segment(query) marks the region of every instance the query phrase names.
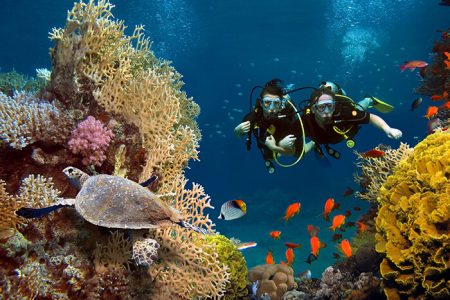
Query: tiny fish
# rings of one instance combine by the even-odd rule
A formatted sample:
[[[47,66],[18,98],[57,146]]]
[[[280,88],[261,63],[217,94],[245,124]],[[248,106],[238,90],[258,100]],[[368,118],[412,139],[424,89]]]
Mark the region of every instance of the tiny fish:
[[[423,68],[427,66],[428,64],[427,62],[419,60],[411,60],[413,61],[408,61],[404,63],[404,64],[400,66],[400,68],[402,72],[406,70],[406,69],[410,69],[411,71],[411,72],[415,70],[415,68]]]
[[[347,187],[347,189],[343,192],[343,196],[346,197],[351,195],[355,192],[354,191],[351,187]]]
[[[356,222],[356,223],[358,227],[358,232],[366,232],[367,230],[367,226],[363,223],[359,221]]]
[[[352,249],[350,244],[348,240],[347,239],[343,239],[341,243],[341,248],[344,254],[348,257],[352,256]]]
[[[377,158],[381,157],[385,155],[385,152],[377,149],[372,149],[367,151],[359,154],[362,155],[360,156],[367,158]]]
[[[235,247],[237,247],[237,249],[241,251],[246,249],[256,247],[257,245],[257,243],[255,242],[246,242],[244,243],[239,244]]]
[[[295,202],[297,203],[290,204],[286,210],[286,212],[284,218],[286,221],[286,222],[291,218],[296,215],[300,212],[301,205],[300,202]]]
[[[312,275],[310,270],[308,269],[303,272],[300,272],[297,277],[301,278],[300,279],[300,280],[311,279]]]
[[[294,249],[295,248],[300,248],[301,246],[301,244],[294,243],[288,242],[285,243],[286,247]]]
[[[332,221],[332,226],[328,227],[334,231],[338,228],[342,226],[345,222],[345,218],[347,218],[343,215],[335,215]]]
[[[437,114],[438,110],[438,107],[436,106],[429,106],[427,110],[427,112],[425,116],[423,116],[429,119],[433,117],[433,116]]]
[[[318,256],[317,256],[312,253],[310,253],[307,258],[307,260],[305,260],[305,262],[311,265],[311,262],[315,261],[316,259],[317,261]]]
[[[274,260],[272,251],[268,251],[268,252],[265,259],[267,265],[268,264],[274,264]]]
[[[293,262],[295,258],[294,252],[292,248],[288,248],[285,253],[286,258],[287,262],[287,263],[289,266],[292,265]]]
[[[342,239],[343,235],[342,237],[342,234],[338,234],[336,233],[334,234],[333,234],[332,238],[333,242],[335,242],[341,239]]]
[[[272,231],[269,233],[270,237],[272,237],[274,239],[279,239],[281,235],[281,231]]]
[[[307,227],[307,231],[309,232],[310,236],[310,237],[315,236],[317,236],[320,230],[320,228],[316,226],[308,224]]]
[[[421,104],[423,99],[421,98],[423,97],[420,97],[418,98],[412,102],[411,107],[411,111],[413,111]]]
[[[220,214],[218,218],[218,219],[229,220],[231,220],[239,218],[245,215],[247,207],[244,201],[242,200],[231,200],[226,202],[221,206],[221,209]]]

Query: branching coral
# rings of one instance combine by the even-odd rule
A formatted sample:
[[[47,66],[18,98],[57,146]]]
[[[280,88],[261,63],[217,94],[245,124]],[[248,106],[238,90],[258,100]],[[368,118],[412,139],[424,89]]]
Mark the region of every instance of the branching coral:
[[[112,232],[107,244],[104,245],[98,244],[94,252],[94,262],[97,273],[105,273],[109,270],[120,270],[125,268],[129,270],[129,265],[131,261],[132,255],[132,245],[130,241],[125,237],[123,233],[118,231]]]
[[[0,92],[0,142],[9,144],[12,148],[20,150],[28,145],[38,141],[56,143],[64,142],[72,127],[71,118],[60,110],[57,106],[44,100],[38,99],[34,95],[21,92],[15,92],[12,98]]]
[[[387,178],[388,176],[392,174],[396,166],[403,160],[412,154],[413,150],[409,145],[401,142],[398,149],[386,149],[384,157],[372,158],[363,157],[360,153],[356,152],[357,158],[356,166],[361,169],[361,175],[356,174],[354,177],[356,183],[363,187],[363,192],[357,192],[357,196],[362,199],[374,202],[378,199],[380,188]]]
[[[7,193],[5,188],[6,184],[3,180],[0,179],[0,232],[8,230],[17,228],[18,225],[23,224],[24,221],[21,217],[17,216],[15,212],[19,208],[21,204],[16,198],[12,196]]]
[[[178,227],[163,228],[150,231],[150,237],[158,242],[161,246],[158,251],[159,260],[149,268],[149,273],[156,282],[156,286],[159,287],[157,294],[161,295],[165,293],[166,297],[175,297],[183,299],[190,299],[194,297],[206,298],[208,297],[216,299],[224,296],[229,278],[229,268],[220,261],[214,244],[210,243],[205,235],[177,226]],[[177,191],[172,203],[175,208],[180,211],[183,219],[193,225],[213,233],[213,224],[204,210],[211,207],[209,196],[204,193],[203,187],[194,184],[192,190],[184,189],[187,181],[181,176],[177,182]]]
[[[376,238],[376,250],[386,256],[380,266],[380,271],[383,276],[385,285],[385,292],[389,299],[425,296],[437,299],[448,299],[450,295],[450,228],[450,135],[448,131],[438,131],[425,139],[416,146],[413,155],[399,164],[394,172],[386,181],[380,191],[379,203],[380,207],[376,222],[377,231]]]

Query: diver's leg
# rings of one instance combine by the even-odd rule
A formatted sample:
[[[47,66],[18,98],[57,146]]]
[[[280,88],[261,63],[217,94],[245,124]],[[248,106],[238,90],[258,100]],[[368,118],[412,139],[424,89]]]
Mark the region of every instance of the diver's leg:
[[[371,98],[367,97],[357,103],[364,109],[365,110],[366,110],[371,107],[372,107],[373,103],[373,100]]]

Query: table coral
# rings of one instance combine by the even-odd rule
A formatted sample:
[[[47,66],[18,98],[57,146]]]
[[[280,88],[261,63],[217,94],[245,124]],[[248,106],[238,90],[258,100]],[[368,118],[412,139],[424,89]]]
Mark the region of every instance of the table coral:
[[[401,162],[395,171],[387,180],[381,188],[379,201],[380,207],[376,222],[377,231],[376,238],[376,250],[385,256],[379,268],[384,279],[385,293],[389,299],[405,299],[412,296],[417,297],[425,296],[437,299],[449,299],[450,293],[449,269],[450,265],[450,133],[446,131],[439,131],[430,135],[418,144],[414,149],[414,154],[407,159]]]

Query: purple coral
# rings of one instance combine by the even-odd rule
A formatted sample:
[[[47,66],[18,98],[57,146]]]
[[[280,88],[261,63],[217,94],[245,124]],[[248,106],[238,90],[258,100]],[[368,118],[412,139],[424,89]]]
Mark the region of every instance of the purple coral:
[[[71,138],[68,143],[69,149],[75,154],[80,154],[84,157],[82,161],[84,165],[94,164],[95,165],[100,166],[106,158],[104,153],[107,149],[111,140],[114,136],[111,130],[105,127],[103,123],[92,116],[88,116],[87,119],[79,123],[76,128],[72,131]]]

